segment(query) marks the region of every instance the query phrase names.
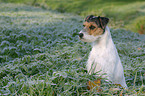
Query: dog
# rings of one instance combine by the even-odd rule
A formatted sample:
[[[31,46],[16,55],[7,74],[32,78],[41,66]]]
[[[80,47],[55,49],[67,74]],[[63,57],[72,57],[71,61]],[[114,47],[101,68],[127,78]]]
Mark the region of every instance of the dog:
[[[120,60],[117,50],[113,42],[110,31],[109,27],[107,25],[109,21],[109,19],[105,17],[103,17],[90,15],[85,18],[85,22],[83,24],[84,28],[79,32],[79,37],[81,41],[88,42],[92,42],[92,49],[89,55],[88,62],[87,60],[87,65],[86,65],[88,73],[91,74],[98,72],[98,73],[106,78],[114,84],[121,85],[123,88],[128,89],[128,87],[127,87],[124,75],[123,67]],[[105,73],[107,75],[102,75]]]

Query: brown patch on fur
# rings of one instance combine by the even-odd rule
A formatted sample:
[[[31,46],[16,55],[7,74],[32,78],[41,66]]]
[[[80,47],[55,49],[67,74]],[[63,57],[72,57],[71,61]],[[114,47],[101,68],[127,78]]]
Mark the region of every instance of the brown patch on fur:
[[[83,24],[84,26],[87,30],[89,35],[91,35],[95,36],[103,34],[103,29],[102,28],[98,28],[97,24],[94,22],[84,22]],[[96,27],[94,29],[90,29],[91,25],[92,26]]]

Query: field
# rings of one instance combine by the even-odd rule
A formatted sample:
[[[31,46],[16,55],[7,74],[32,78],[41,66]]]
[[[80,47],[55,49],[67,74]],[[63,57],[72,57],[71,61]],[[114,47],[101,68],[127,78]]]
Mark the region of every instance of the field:
[[[87,43],[81,42],[78,37],[78,33],[82,28],[83,18],[77,15],[57,12],[42,8],[28,6],[28,5],[19,4],[1,3],[0,6],[0,95],[5,96],[55,96],[77,96],[84,95],[82,96],[103,95],[108,95],[108,96],[121,94],[126,95],[139,95],[137,96],[145,95],[145,35],[140,35],[124,29],[111,29],[112,37],[116,46],[124,68],[124,72],[127,84],[129,88],[127,91],[122,89],[117,91],[110,90],[110,88],[115,88],[116,86],[114,85],[102,83],[101,87],[103,92],[96,93],[96,90],[89,91],[86,85],[87,81],[94,81],[96,78],[93,76],[97,74],[88,75],[85,67],[89,52],[91,49],[91,44]]]
[[[77,14],[83,17],[84,17],[91,14],[98,16],[105,16],[109,18],[110,20],[110,27],[115,28],[124,28],[133,32],[137,32],[141,34],[145,34],[145,1],[143,0],[0,0],[1,3],[1,1],[5,2],[18,3],[23,3],[35,6],[43,7],[41,8],[45,9],[49,9],[57,11],[63,13],[70,13]]]
[[[38,4],[43,7],[50,8],[48,9],[56,10],[60,12],[69,12],[80,15],[84,17],[84,16],[92,14],[98,16],[104,16],[109,17],[110,21],[110,26],[113,28],[124,28],[130,30],[134,32],[138,32],[142,34],[144,33],[145,35],[145,4],[144,0],[62,0],[37,0],[36,4],[38,5]],[[46,2],[41,2],[44,1]]]

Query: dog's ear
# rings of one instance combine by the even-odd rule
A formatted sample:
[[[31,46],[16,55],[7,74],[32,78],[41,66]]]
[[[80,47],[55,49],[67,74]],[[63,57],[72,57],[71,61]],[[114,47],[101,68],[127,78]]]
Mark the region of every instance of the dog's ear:
[[[87,20],[87,22],[95,16],[92,15],[88,15],[85,19],[86,22]]]
[[[105,17],[102,17],[98,16],[99,22],[100,20],[100,24],[103,30],[104,28],[105,30],[105,28],[107,25],[109,21],[109,19]]]

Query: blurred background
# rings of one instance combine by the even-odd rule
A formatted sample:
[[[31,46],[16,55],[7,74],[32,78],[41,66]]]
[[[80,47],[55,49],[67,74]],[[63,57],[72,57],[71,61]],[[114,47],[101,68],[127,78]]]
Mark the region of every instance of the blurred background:
[[[54,10],[63,13],[70,13],[79,15],[83,17],[84,17],[91,14],[94,15],[99,16],[105,16],[110,18],[110,24],[109,26],[113,28],[125,28],[126,30],[130,30],[134,32],[137,32],[141,34],[145,34],[145,0],[0,0],[1,4],[2,2],[9,3],[20,3],[34,6],[38,7],[42,7],[44,9]]]

